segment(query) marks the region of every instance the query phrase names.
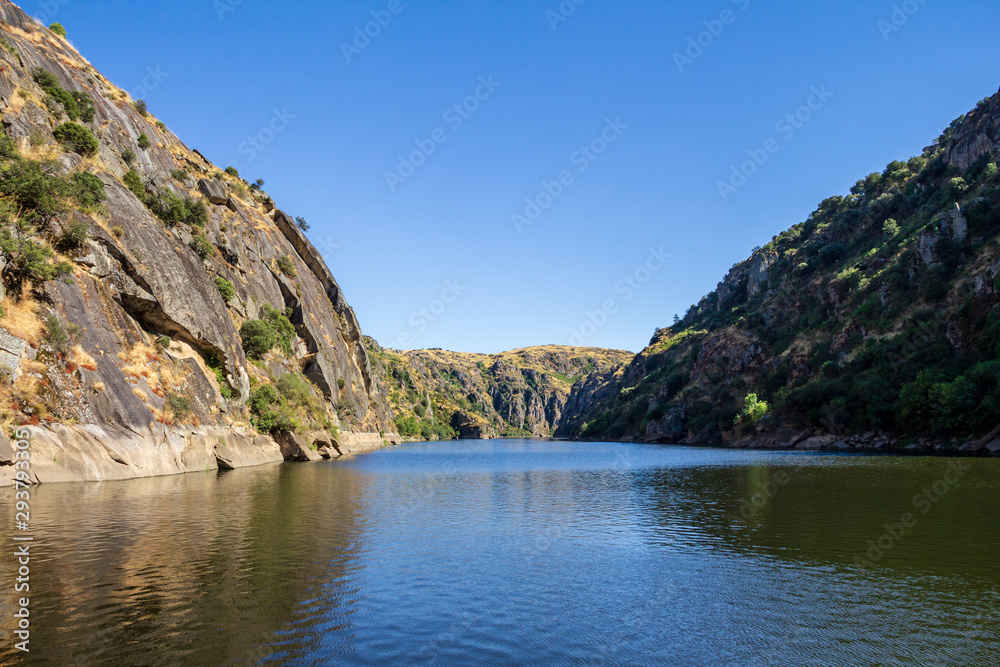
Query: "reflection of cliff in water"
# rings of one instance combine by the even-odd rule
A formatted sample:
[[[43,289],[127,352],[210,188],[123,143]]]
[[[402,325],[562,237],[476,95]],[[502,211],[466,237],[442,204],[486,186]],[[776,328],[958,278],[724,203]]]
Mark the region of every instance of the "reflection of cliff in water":
[[[69,655],[82,664],[251,664],[272,653],[275,632],[322,615],[329,630],[349,625],[351,591],[337,590],[357,551],[356,503],[364,494],[360,477],[346,468],[333,475],[325,464],[305,466],[267,466],[222,474],[188,475],[99,484],[41,486],[33,490],[32,513],[35,542],[31,566],[32,660],[42,664],[74,664]],[[314,639],[291,631],[286,639],[294,645],[307,648]],[[14,573],[7,569],[0,578],[4,590],[13,590]],[[11,659],[10,646],[5,646],[2,663]],[[11,498],[2,499],[0,506],[5,513]]]
[[[854,565],[880,538],[890,525],[896,532],[903,513],[911,513],[916,523],[898,538],[884,538],[882,545],[891,544],[878,560],[879,567],[898,568],[918,567],[935,575],[978,576],[1000,585],[1000,460],[978,459],[822,456],[778,453],[760,455],[768,464],[666,468],[636,472],[636,482],[650,491],[647,507],[656,526],[654,532],[672,543],[687,530],[704,534],[692,540],[751,555],[763,555],[821,565]],[[957,464],[965,469],[961,477],[954,471]]]

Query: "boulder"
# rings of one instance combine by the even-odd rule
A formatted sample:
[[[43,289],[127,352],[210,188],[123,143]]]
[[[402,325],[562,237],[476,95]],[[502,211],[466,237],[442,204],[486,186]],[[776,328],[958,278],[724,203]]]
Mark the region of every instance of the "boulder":
[[[229,201],[228,187],[224,182],[217,180],[200,179],[198,183],[198,189],[212,204],[223,205],[227,205]]]
[[[283,461],[282,451],[274,440],[267,436],[250,437],[249,435],[235,432],[219,437],[214,449],[219,469],[231,469],[261,465],[265,463]]]
[[[15,336],[4,329],[0,329],[0,374],[6,374],[12,379],[16,379],[20,371],[21,358],[27,347],[27,342]]]
[[[310,441],[322,458],[327,459],[336,458],[341,456],[337,441],[333,438],[325,431],[314,431],[307,436],[308,441]]]
[[[776,446],[780,448],[790,448],[794,447],[806,439],[811,436],[811,431],[807,430],[785,429],[779,429],[775,434]]]
[[[281,453],[286,461],[317,461],[322,459],[322,456],[314,449],[310,445],[305,439],[296,434],[288,432],[281,432],[276,435],[276,440],[280,448]]]
[[[984,446],[984,449],[990,453],[993,454],[1000,452],[1000,437],[991,441]]]
[[[816,435],[808,438],[798,443],[794,448],[801,450],[819,450],[832,444],[838,440],[834,435]]]

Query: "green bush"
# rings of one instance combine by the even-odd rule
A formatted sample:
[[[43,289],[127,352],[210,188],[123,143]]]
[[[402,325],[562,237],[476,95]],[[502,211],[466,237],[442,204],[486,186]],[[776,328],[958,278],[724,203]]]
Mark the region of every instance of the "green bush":
[[[49,28],[52,32],[65,39],[67,38],[67,33],[64,27],[59,23],[58,22],[50,24]]]
[[[142,99],[138,99],[133,102],[133,107],[140,115],[144,117],[148,115],[148,107],[146,102]]]
[[[242,325],[240,332],[244,350],[248,357],[255,359],[260,359],[276,346],[286,355],[292,355],[292,342],[296,335],[295,329],[288,318],[288,313],[280,311],[265,303],[262,308],[262,318],[257,320],[249,320]]]
[[[87,123],[92,123],[96,111],[89,96],[85,93],[77,91],[69,91],[62,88],[57,77],[43,68],[37,67],[31,70],[31,75],[47,95],[46,102],[52,112],[57,115],[59,110],[52,105],[57,102],[62,106],[62,110],[71,121],[81,120]]]
[[[0,257],[6,262],[1,273],[4,282],[14,294],[21,294],[25,283],[35,283],[47,281],[72,272],[72,265],[67,262],[52,264],[53,250],[47,246],[31,239],[32,228],[22,220],[16,223],[10,222],[0,231]]]
[[[160,187],[153,193],[145,196],[144,200],[150,211],[170,227],[180,224],[186,224],[196,227],[204,227],[208,221],[209,217],[208,209],[203,200],[196,201],[179,196],[168,187]]]
[[[111,228],[111,233],[115,238],[120,239],[124,237],[125,231],[122,227],[115,226]]]
[[[310,228],[309,224],[303,217],[299,216],[295,218],[297,226],[304,232],[307,232]]]
[[[99,147],[99,143],[97,139],[89,129],[76,123],[69,122],[59,125],[53,132],[54,137],[62,143],[67,149],[85,156],[92,156],[96,154]]]
[[[283,274],[290,278],[295,278],[297,274],[293,263],[290,257],[286,256],[281,256],[277,261],[278,266]]]
[[[74,174],[70,177],[71,193],[78,203],[85,208],[92,208],[106,200],[105,186],[102,180],[94,174],[87,172],[80,172]]]
[[[206,237],[201,235],[195,235],[188,244],[191,249],[203,260],[213,256],[216,252],[216,249]]]
[[[137,143],[139,148],[145,150],[151,147],[151,143],[148,137],[145,133],[141,133],[138,139]]]
[[[135,152],[127,148],[122,151],[121,156],[122,160],[128,165],[131,166],[134,162],[136,157]]]
[[[998,166],[994,163],[989,163],[985,168],[982,175],[983,179],[986,183],[992,183],[998,180]]]
[[[188,180],[189,174],[186,170],[182,169],[171,170],[171,177],[180,182],[183,183]]]
[[[745,396],[743,411],[741,415],[744,421],[752,423],[756,423],[768,413],[770,409],[768,403],[761,401],[755,393],[750,393]]]
[[[0,195],[11,203],[15,209],[20,211],[21,220],[38,229],[45,227],[66,209],[63,199],[69,194],[67,183],[54,174],[55,166],[18,158],[0,169]]]
[[[58,353],[61,354],[65,353],[72,344],[79,340],[82,330],[80,326],[74,323],[64,324],[56,315],[52,314],[47,317],[43,325],[42,340]]]
[[[228,304],[235,295],[235,289],[233,283],[220,276],[216,276],[213,280],[221,295],[225,302]]]
[[[235,167],[231,166],[227,166],[225,169],[225,173],[234,177],[239,178],[239,172]]]
[[[891,238],[897,236],[900,230],[898,223],[894,219],[890,218],[883,223],[882,231],[885,238]]]
[[[251,422],[259,431],[268,432],[286,431],[293,432],[300,429],[300,425],[290,406],[283,403],[275,387],[268,385],[262,385],[251,392],[248,403],[251,414]]]
[[[144,185],[141,178],[137,172],[133,170],[130,170],[123,175],[123,182],[135,196],[144,201],[146,197],[146,193]]]
[[[245,354],[252,359],[261,359],[274,347],[277,341],[277,337],[272,327],[266,322],[262,320],[248,320],[240,327],[240,334]]]
[[[167,130],[165,123],[161,121],[157,120],[155,124],[158,129],[164,132]]]
[[[81,221],[75,221],[66,226],[58,237],[56,244],[57,248],[62,251],[70,251],[78,249],[84,245],[88,238],[89,225],[85,222]]]
[[[302,375],[294,373],[287,373],[276,378],[276,386],[277,390],[282,397],[294,405],[304,407],[308,407],[313,403],[314,399],[312,388]]]

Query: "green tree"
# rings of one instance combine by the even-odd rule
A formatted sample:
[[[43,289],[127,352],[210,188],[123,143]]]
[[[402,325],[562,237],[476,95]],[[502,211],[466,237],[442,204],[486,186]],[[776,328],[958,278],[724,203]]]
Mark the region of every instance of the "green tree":
[[[138,138],[138,148],[145,150],[151,147],[151,143],[148,137],[144,132]]]
[[[741,415],[744,421],[748,421],[751,423],[756,423],[768,413],[770,409],[769,405],[764,401],[759,400],[757,394],[751,393],[745,396],[743,411]]]
[[[62,143],[67,149],[85,156],[92,156],[96,154],[99,147],[99,143],[97,139],[89,129],[82,125],[72,122],[60,124],[53,132],[54,137]]]
[[[277,339],[274,329],[267,322],[260,320],[248,320],[240,327],[240,334],[244,350],[247,356],[252,359],[261,359],[275,346]]]
[[[50,24],[49,29],[54,33],[65,39],[67,38],[67,33],[64,27],[59,23],[58,22]]]

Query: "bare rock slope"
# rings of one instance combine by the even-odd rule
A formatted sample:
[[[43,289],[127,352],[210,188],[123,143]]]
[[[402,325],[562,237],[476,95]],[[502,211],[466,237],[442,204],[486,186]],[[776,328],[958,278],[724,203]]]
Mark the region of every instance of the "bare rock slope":
[[[393,418],[383,389],[375,382],[358,321],[322,257],[288,215],[276,208],[270,197],[207,161],[92,67],[66,40],[41,26],[10,2],[0,0],[0,108],[4,129],[23,159],[35,160],[60,178],[89,173],[102,181],[106,198],[97,206],[68,205],[46,229],[35,229],[40,243],[51,242],[76,224],[86,225],[86,240],[71,252],[56,248],[72,270],[60,279],[37,282],[19,293],[6,289],[3,363],[10,370],[4,397],[6,425],[31,425],[41,441],[67,424],[90,445],[132,433],[135,450],[164,448],[176,437],[190,444],[192,428],[227,442],[205,447],[208,465],[228,467],[277,458],[277,447],[262,447],[254,432],[297,427],[304,437],[320,432],[315,442],[344,440],[373,447],[393,438]],[[72,150],[56,131],[74,118],[39,80],[39,72],[51,73],[69,96],[83,95],[93,107],[92,120],[77,119],[99,142],[95,154]],[[284,353],[277,347],[258,360],[249,361],[239,331],[245,321],[265,318],[270,307],[288,317],[295,330]],[[67,475],[51,474],[51,479],[111,478],[183,471],[188,464],[163,462],[148,466],[115,460],[113,451],[88,474],[79,461],[66,461]],[[176,223],[150,203],[156,198],[204,207],[208,214],[196,224]],[[295,401],[282,394],[271,404],[249,401],[263,385],[278,385],[284,375],[301,379]],[[52,345],[51,318],[72,334],[67,345]],[[233,286],[228,301],[220,283]],[[86,455],[99,458],[100,447]],[[59,445],[51,444],[57,461]]]

